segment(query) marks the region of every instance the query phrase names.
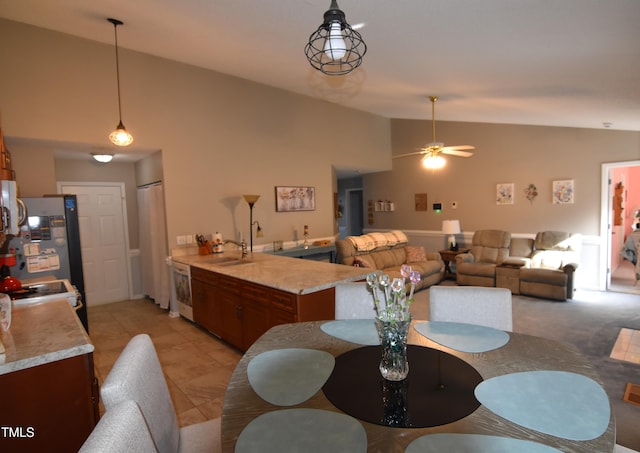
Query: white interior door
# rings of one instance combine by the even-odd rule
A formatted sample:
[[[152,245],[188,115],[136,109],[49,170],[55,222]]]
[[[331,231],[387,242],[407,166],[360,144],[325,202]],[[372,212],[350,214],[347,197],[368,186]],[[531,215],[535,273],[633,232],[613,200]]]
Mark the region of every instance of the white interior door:
[[[82,257],[85,282],[86,305],[95,305],[129,299],[129,292],[128,237],[126,227],[126,207],[123,183],[59,183],[59,192],[66,194],[73,194],[77,195]]]

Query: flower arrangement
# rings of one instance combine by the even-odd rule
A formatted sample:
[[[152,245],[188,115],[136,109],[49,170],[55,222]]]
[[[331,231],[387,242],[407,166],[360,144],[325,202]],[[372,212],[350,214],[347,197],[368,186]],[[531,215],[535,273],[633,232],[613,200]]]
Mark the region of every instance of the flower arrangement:
[[[533,203],[534,199],[537,197],[538,193],[537,188],[532,182],[528,187],[524,189],[524,192],[527,199],[531,203]]]
[[[411,266],[404,264],[401,268],[401,277],[395,278],[391,281],[390,276],[379,271],[367,275],[366,280],[373,296],[377,319],[390,322],[410,320],[409,306],[413,301],[413,296],[416,284],[421,280],[420,273],[412,270]],[[406,282],[407,278],[411,283],[409,295],[407,298],[406,289]],[[378,294],[382,294],[382,299]]]

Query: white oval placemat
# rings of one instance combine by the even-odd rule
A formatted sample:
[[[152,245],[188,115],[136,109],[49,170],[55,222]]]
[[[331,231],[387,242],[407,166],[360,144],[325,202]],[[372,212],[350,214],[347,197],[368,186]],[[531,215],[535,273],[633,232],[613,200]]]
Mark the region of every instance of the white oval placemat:
[[[367,439],[365,429],[356,419],[345,414],[316,409],[286,409],[263,414],[251,421],[240,434],[236,443],[235,453],[273,453],[296,452],[311,453],[315,452],[348,453],[367,452]]]
[[[297,348],[271,350],[260,354],[252,359],[247,366],[247,373],[250,385],[261,398],[274,405],[285,406],[295,405],[305,401],[315,394],[324,384],[332,372],[335,365],[335,360],[333,356],[325,351]]]
[[[484,352],[499,348],[508,343],[510,337],[506,332],[497,329],[484,326],[463,323],[434,321],[426,321],[415,324],[415,330],[427,338],[439,344],[462,352],[477,353]]]
[[[541,370],[514,373],[491,378],[480,383],[475,390],[475,396],[485,407],[504,418],[525,427],[566,439],[582,441],[596,438],[603,434],[608,427],[610,416],[610,405],[608,397],[602,387],[595,381],[585,376],[570,372]]]
[[[321,330],[327,334],[356,344],[371,346],[380,344],[380,343],[374,319],[351,319],[349,320],[338,320],[325,323],[321,325]]]
[[[561,451],[546,445],[531,441],[488,435],[452,433],[437,433],[423,436],[411,442],[404,453],[440,453],[444,452],[467,453],[506,453],[510,452],[527,453],[557,453]]]

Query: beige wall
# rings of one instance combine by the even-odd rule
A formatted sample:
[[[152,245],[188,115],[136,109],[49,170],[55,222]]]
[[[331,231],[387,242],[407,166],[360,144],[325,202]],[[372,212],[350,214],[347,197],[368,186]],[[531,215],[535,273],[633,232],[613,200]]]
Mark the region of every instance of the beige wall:
[[[337,231],[333,211],[333,194],[336,184],[332,166],[381,171],[391,168],[390,151],[390,123],[387,119],[209,71],[122,49],[120,56],[123,120],[135,137],[134,146],[144,149],[161,150],[168,223],[169,246],[175,245],[175,235],[220,231],[226,238],[248,233],[249,209],[240,196],[244,193],[257,193],[263,197],[255,205],[254,218],[259,220],[266,235],[255,244],[291,239],[307,223],[314,237],[331,236]],[[3,129],[7,138],[27,138],[82,143],[91,146],[106,146],[107,135],[118,121],[114,73],[113,47],[5,20],[0,20],[0,41],[11,45],[0,46],[0,60],[6,71],[0,71],[0,97]],[[316,211],[301,213],[275,213],[275,185],[303,185],[316,187]],[[34,177],[24,158],[16,167],[18,183]],[[55,171],[51,161],[42,170],[48,180]],[[17,155],[24,151],[15,147],[10,151]]]
[[[448,165],[443,169],[434,171],[421,168],[419,156],[393,160],[393,170],[364,176],[365,200],[389,199],[395,202],[396,212],[375,213],[375,224],[367,228],[398,228],[440,231],[443,219],[459,219],[463,230],[470,232],[481,229],[495,228],[523,234],[546,230],[563,230],[599,236],[601,204],[601,164],[607,162],[637,160],[640,156],[640,133],[607,130],[451,122],[437,122],[437,139],[451,145],[469,144],[477,147],[472,158],[445,156]],[[431,141],[430,121],[393,119],[392,124],[392,154],[408,153]],[[552,180],[573,179],[575,184],[575,204],[553,206],[551,192]],[[496,205],[495,195],[497,183],[515,183],[515,203],[511,205]],[[428,193],[428,212],[415,212],[414,205],[414,193]],[[527,200],[523,191],[531,182],[537,186],[539,195],[532,204]],[[442,211],[439,215],[432,210],[432,203],[442,203]],[[453,201],[458,203],[457,211],[450,208]]]

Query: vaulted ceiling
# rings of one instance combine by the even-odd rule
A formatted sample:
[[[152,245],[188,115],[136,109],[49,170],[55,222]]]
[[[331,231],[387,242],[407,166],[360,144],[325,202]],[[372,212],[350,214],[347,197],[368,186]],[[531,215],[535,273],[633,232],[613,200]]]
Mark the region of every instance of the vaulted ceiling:
[[[125,22],[118,30],[119,46],[202,67],[391,118],[426,119],[432,118],[428,95],[440,95],[436,117],[441,120],[600,128],[640,131],[640,0],[338,0],[350,25],[363,24],[359,31],[369,47],[362,66],[347,76],[326,76],[310,67],[302,50],[311,33],[319,26],[330,0],[54,0],[0,0],[0,17],[105,43],[113,43],[113,26],[105,19],[112,16]]]

